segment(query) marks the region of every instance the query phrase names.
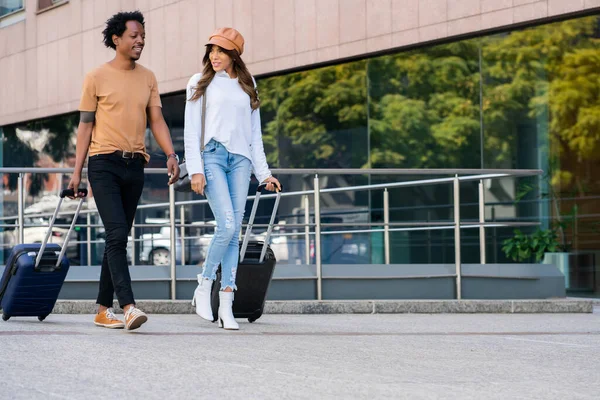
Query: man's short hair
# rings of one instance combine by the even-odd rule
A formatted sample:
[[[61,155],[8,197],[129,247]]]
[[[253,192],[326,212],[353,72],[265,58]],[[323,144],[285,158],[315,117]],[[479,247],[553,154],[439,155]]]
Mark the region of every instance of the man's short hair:
[[[135,11],[131,12],[120,12],[114,15],[106,21],[106,27],[103,32],[104,38],[104,43],[107,48],[117,49],[113,41],[112,36],[115,35],[121,37],[127,28],[125,24],[129,21],[135,21],[139,22],[144,27],[144,19],[143,14],[139,11]]]

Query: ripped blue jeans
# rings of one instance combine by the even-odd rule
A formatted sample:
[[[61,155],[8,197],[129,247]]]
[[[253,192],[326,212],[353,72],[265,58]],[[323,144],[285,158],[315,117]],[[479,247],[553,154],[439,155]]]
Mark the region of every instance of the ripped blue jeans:
[[[248,194],[251,170],[251,160],[241,155],[230,153],[222,144],[212,139],[205,147],[203,155],[206,182],[205,193],[210,207],[216,219],[215,233],[209,245],[202,274],[204,278],[215,280],[217,267],[221,264],[221,290],[228,288],[236,290],[236,275],[239,256],[239,235],[244,214]]]

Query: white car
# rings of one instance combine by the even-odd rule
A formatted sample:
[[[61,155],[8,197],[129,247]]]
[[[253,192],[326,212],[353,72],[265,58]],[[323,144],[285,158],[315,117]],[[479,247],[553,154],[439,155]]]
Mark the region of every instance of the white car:
[[[143,263],[153,265],[166,265],[170,264],[170,250],[171,246],[170,237],[171,228],[162,226],[159,233],[154,233],[142,234],[139,241],[139,260]],[[185,238],[185,262],[187,265],[196,264],[203,262],[206,256],[206,252],[213,237],[213,228],[208,229],[211,233],[199,234],[193,230],[202,230],[202,225],[216,225],[215,221],[208,222],[197,222],[198,229],[190,229],[192,237]],[[278,261],[287,262],[288,258],[287,237],[274,235],[271,238],[271,246]],[[178,228],[176,231],[176,258],[177,264],[181,263],[181,254],[182,250],[181,241]],[[264,241],[265,235],[265,231],[257,234],[251,234],[251,240]],[[128,254],[131,260],[132,241],[130,236],[128,246]],[[280,232],[281,227],[275,227],[274,233]]]
[[[165,219],[154,219],[148,218],[145,223],[159,223],[164,225],[153,229],[160,229],[155,233],[144,233],[140,236],[136,235],[137,251],[136,260],[145,265],[170,265],[171,247],[170,226],[163,226],[169,221]],[[185,240],[185,261],[186,265],[200,264],[204,261],[208,247],[213,236],[213,227],[204,228],[205,225],[216,225],[215,221],[191,223],[198,226],[188,230]],[[278,261],[288,262],[288,254],[287,237],[274,235],[271,238],[271,246]],[[182,260],[182,252],[180,228],[177,228],[175,241],[176,247],[176,261],[179,266]],[[133,240],[130,235],[128,239],[127,252],[128,261],[131,262],[133,255]],[[251,235],[251,240],[264,241],[265,231]],[[274,233],[279,232],[282,227],[275,227]],[[201,233],[206,231],[207,230],[211,233]],[[101,232],[99,237],[103,237]]]
[[[24,228],[24,239],[23,243],[29,244],[42,243],[48,230],[48,225],[44,226],[32,226]],[[12,229],[2,232],[2,245],[6,253],[10,252],[11,249],[18,244],[18,229]],[[48,243],[54,243],[59,245],[62,247],[69,229],[67,228],[53,226],[51,235],[48,240]],[[77,232],[73,231],[71,232],[67,252],[67,256],[71,258],[77,256]],[[33,222],[27,219],[25,221],[26,224],[41,223],[37,221]],[[46,224],[49,222],[47,221],[41,222]]]
[[[170,235],[171,229],[170,227],[161,227],[159,233],[148,233],[142,234],[139,238],[139,259],[141,263],[155,265],[170,265],[171,241]],[[181,258],[181,241],[176,229],[176,260],[180,262]],[[131,256],[133,242],[131,237],[129,237],[128,246],[129,259]]]
[[[136,258],[141,264],[158,265],[169,265],[171,254],[171,230],[170,226],[163,226],[169,223],[169,220],[158,218],[147,218],[145,223],[150,224],[154,223],[163,225],[154,229],[160,229],[155,233],[143,233],[135,238],[138,245],[135,250],[139,252]],[[203,237],[196,236],[185,238],[185,264],[197,264],[204,260],[206,250],[210,241]],[[182,246],[180,232],[180,228],[175,229],[176,260],[177,264],[181,264],[182,258]],[[133,241],[131,235],[128,239],[128,259],[131,261],[133,253]]]

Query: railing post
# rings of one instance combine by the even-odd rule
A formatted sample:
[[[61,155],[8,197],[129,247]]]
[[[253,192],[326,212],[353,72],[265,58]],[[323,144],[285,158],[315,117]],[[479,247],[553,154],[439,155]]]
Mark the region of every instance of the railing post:
[[[306,264],[309,265],[310,263],[310,213],[309,196],[305,194],[304,199],[304,212],[305,234],[305,256]]]
[[[170,258],[171,274],[170,272],[171,280],[171,299],[174,300],[176,299],[176,235],[175,212],[175,191],[173,185],[169,185],[169,199],[170,221]]]
[[[384,220],[384,244],[385,264],[388,265],[390,264],[390,241],[389,222],[390,224],[389,215],[389,193],[387,188],[385,188],[383,196]]]
[[[484,185],[484,181],[480,179],[479,186],[479,220],[480,224],[485,224],[485,204]],[[480,225],[479,229],[480,243],[480,264],[486,264],[486,242],[485,229],[484,225]]]
[[[321,248],[321,232],[320,209],[320,186],[318,174],[315,174],[314,183],[314,197],[315,231],[315,258],[316,262],[317,282],[317,300],[322,300],[322,271]]]
[[[498,262],[498,257],[497,250],[498,246],[497,237],[497,227],[493,227],[495,228],[492,228],[492,248],[494,249],[493,258],[493,262],[496,263]],[[493,205],[491,208],[491,222],[495,222],[496,220],[496,215],[495,208]]]
[[[92,258],[91,239],[91,212],[89,212],[89,205],[88,207],[88,211],[86,215],[86,224],[87,250],[87,262],[88,266],[91,266],[92,262]]]
[[[185,229],[184,225],[185,223],[185,206],[181,204],[180,209],[180,214],[181,234],[180,233],[181,241],[181,263],[182,265],[186,265],[185,245]]]
[[[453,186],[453,195],[454,217],[454,224],[455,260],[456,286],[456,297],[459,301],[462,297],[461,288],[461,249],[460,226],[460,184],[458,176],[459,175],[455,175]]]
[[[18,177],[18,188],[17,186],[18,194],[18,233],[19,231],[18,240],[19,245],[24,243],[24,174],[19,172]]]
[[[131,265],[134,266],[136,265],[136,237],[135,220],[132,226],[131,231],[130,231],[132,239],[132,243],[131,250],[132,248],[131,257]]]
[[[432,257],[431,234],[431,230],[427,230],[427,249],[428,263],[432,263]],[[427,210],[427,222],[430,223],[431,221],[431,210]],[[442,238],[443,236],[445,231],[442,231]]]

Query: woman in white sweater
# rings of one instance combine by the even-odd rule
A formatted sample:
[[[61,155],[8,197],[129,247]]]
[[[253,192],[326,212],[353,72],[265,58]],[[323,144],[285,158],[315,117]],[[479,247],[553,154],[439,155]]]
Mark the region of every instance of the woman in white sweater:
[[[232,312],[239,252],[238,239],[244,213],[252,168],[259,182],[265,182],[267,190],[281,190],[280,182],[271,175],[266,159],[262,139],[259,109],[260,103],[253,78],[240,57],[243,52],[244,40],[241,34],[233,28],[219,28],[210,36],[203,62],[204,66],[203,72],[193,75],[187,84],[184,133],[186,165],[191,178],[192,190],[198,194],[205,194],[217,223],[215,234],[209,246],[202,273],[198,275],[198,284],[192,302],[196,307],[196,313],[206,320],[213,321],[211,305],[211,289],[219,264],[221,264],[221,279],[220,304],[218,312],[219,326],[234,330],[239,329]],[[203,101],[207,101],[204,128],[202,121]]]

